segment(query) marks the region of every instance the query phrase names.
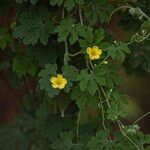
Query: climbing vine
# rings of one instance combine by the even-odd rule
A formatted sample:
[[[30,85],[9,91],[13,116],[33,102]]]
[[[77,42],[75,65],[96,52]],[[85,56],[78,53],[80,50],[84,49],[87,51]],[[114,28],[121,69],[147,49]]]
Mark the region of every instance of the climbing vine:
[[[140,150],[149,149],[150,140],[150,136],[142,133],[137,123],[142,118],[150,114],[149,112],[130,125],[126,125],[123,120],[127,117],[127,112],[124,105],[128,105],[128,97],[118,88],[123,80],[119,73],[123,63],[128,63],[129,66],[132,60],[133,46],[149,41],[150,35],[150,18],[148,13],[136,3],[127,3],[121,2],[117,5],[107,0],[27,0],[16,0],[7,4],[14,8],[12,20],[9,26],[0,27],[0,47],[4,52],[8,50],[11,55],[8,68],[17,78],[16,84],[19,85],[26,80],[28,76],[32,76],[36,86],[34,91],[30,91],[23,99],[22,113],[16,119],[13,123],[4,126],[0,128],[0,150],[52,150],[124,150]],[[134,19],[140,24],[137,31],[133,32],[131,38],[125,41],[114,40],[113,37],[105,27],[118,13],[127,14],[123,19],[127,21],[129,16]],[[84,117],[88,110],[92,110],[95,115],[88,120]],[[143,68],[149,72],[148,62]],[[122,24],[123,28],[127,24]]]

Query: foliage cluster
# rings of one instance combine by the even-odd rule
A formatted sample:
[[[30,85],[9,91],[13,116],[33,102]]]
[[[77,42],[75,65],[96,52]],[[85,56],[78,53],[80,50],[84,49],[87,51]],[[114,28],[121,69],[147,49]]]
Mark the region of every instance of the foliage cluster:
[[[128,103],[127,96],[119,89],[122,79],[119,74],[122,64],[126,64],[134,68],[141,66],[144,71],[150,72],[149,53],[146,49],[150,34],[150,19],[147,13],[143,11],[143,6],[141,2],[125,4],[121,1],[119,7],[106,0],[42,0],[16,0],[12,3],[3,1],[3,10],[8,9],[9,6],[14,8],[14,17],[10,27],[0,27],[0,47],[3,52],[8,50],[11,55],[9,61],[8,70],[17,78],[16,82],[19,86],[27,77],[31,76],[36,84],[35,90],[25,96],[22,102],[22,111],[16,120],[0,128],[0,150],[127,150],[148,150],[150,147],[150,135],[146,135],[141,132],[136,122],[130,125],[125,125],[122,118],[126,118],[127,114],[125,107]],[[124,16],[120,23],[125,29],[127,25],[133,24],[134,22],[125,23],[129,20],[133,20],[139,24],[138,30],[134,31],[130,41],[113,41],[113,36],[103,27],[108,24],[115,13],[125,10],[122,14]],[[60,74],[68,81],[63,89],[54,88],[50,80]],[[102,54],[99,59],[91,60],[88,55],[86,50],[95,46],[102,50]],[[139,53],[138,58],[133,54],[137,54],[135,48],[141,44],[141,53]],[[93,117],[83,117],[92,115],[86,110],[91,110],[97,114]],[[2,61],[0,64],[0,69],[6,68],[6,62]]]

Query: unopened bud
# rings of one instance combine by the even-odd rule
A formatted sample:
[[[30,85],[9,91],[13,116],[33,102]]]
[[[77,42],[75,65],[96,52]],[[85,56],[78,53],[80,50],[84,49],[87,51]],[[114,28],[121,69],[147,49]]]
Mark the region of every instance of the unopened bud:
[[[143,17],[143,16],[142,14],[139,18],[140,21]]]
[[[108,64],[108,61],[105,61],[102,63],[107,64]]]

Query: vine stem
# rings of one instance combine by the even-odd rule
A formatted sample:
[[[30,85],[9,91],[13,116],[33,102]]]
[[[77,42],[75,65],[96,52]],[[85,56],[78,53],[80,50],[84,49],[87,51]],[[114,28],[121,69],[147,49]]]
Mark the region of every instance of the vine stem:
[[[99,65],[100,65],[110,57],[110,55],[107,55],[101,62]]]
[[[67,65],[68,65],[68,55],[69,57],[68,48],[67,40],[65,40],[65,49],[64,60],[64,64]]]
[[[106,94],[102,86],[100,86],[105,98],[107,104],[110,109],[111,107],[111,106],[109,102]]]
[[[89,60],[89,62],[91,66],[92,70],[94,67],[91,60]]]
[[[113,11],[112,12],[109,17],[109,20],[111,20],[112,16],[119,10],[125,8],[134,8],[130,6],[121,6],[117,8]]]
[[[118,125],[120,129],[120,130],[125,137],[138,149],[139,150],[141,149],[136,145],[137,144],[133,142],[130,138],[123,130],[118,120],[117,121]]]
[[[114,13],[115,14],[118,10],[126,8],[130,8],[138,10],[141,14],[142,15],[147,19],[150,20],[150,17],[143,12],[139,7],[135,8],[131,6],[121,6],[117,8],[110,14],[109,19],[110,21]]]
[[[70,57],[74,57],[81,54],[81,51],[78,52],[73,54],[68,53],[70,54],[69,55]]]
[[[77,139],[77,143],[79,140],[79,126],[81,115],[81,110],[80,108],[78,115],[77,124],[76,133]]]
[[[79,6],[79,15],[81,24],[84,25],[83,22],[82,13],[81,12],[81,8]]]
[[[135,125],[135,124],[145,117],[149,115],[150,115],[150,112],[147,112],[147,113],[143,115],[135,121],[133,123],[131,126]]]
[[[150,17],[146,14],[138,7],[137,6],[137,10],[139,10],[139,11],[146,19],[150,20]]]
[[[98,90],[100,102],[101,107],[100,105],[101,109],[102,115],[102,125],[104,129],[105,130],[106,130],[105,119],[104,112],[104,108],[102,102],[101,96],[100,95],[100,91]]]
[[[69,56],[68,47],[67,39],[64,41],[65,45],[65,49],[64,60],[64,64],[67,65],[68,65]],[[63,19],[65,15],[65,10],[63,6],[62,11],[62,19]]]
[[[138,149],[139,150],[141,149],[136,145],[137,144],[133,142],[131,138],[130,140],[130,136],[129,138],[128,136],[123,130],[120,124],[121,121],[118,119],[116,119],[116,121],[122,134]],[[107,96],[102,86],[101,86],[103,94],[104,94],[106,102],[107,102],[109,108],[111,108],[111,106],[107,98]],[[124,126],[122,123],[121,124]]]

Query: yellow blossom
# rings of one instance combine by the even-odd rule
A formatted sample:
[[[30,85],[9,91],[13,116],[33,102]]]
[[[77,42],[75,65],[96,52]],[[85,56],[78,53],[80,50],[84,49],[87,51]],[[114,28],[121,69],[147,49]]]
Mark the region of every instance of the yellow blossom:
[[[92,48],[90,47],[87,48],[87,52],[89,56],[90,59],[92,60],[99,59],[102,53],[102,50],[97,47],[99,46],[93,46]]]
[[[63,78],[63,76],[59,74],[58,73],[57,77],[51,77],[50,80],[52,84],[53,89],[54,88],[63,89],[67,83],[67,82],[66,78]]]

